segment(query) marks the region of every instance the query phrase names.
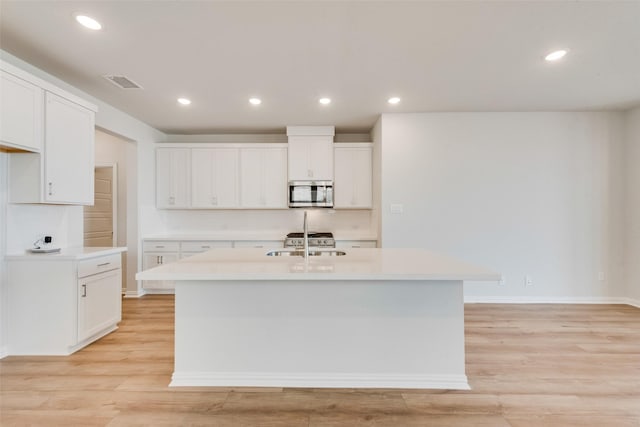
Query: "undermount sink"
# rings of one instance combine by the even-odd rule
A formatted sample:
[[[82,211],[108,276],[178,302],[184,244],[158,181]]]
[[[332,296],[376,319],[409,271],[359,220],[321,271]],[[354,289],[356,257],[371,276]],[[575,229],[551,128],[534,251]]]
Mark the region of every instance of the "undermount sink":
[[[266,253],[267,256],[297,256],[304,257],[304,250],[275,250]],[[346,255],[346,252],[337,250],[323,250],[321,251],[309,251],[309,256],[342,256]]]

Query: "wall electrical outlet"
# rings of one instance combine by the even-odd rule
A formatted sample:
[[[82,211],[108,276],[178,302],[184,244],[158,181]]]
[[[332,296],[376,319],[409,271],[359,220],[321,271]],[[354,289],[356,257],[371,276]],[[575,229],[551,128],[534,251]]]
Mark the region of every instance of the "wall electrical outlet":
[[[525,277],[525,286],[532,286],[532,277],[528,275],[526,276]]]
[[[500,286],[504,286],[506,283],[506,276],[502,275],[501,278],[498,283]]]
[[[392,214],[402,214],[404,209],[403,204],[391,204],[390,206],[390,210]]]

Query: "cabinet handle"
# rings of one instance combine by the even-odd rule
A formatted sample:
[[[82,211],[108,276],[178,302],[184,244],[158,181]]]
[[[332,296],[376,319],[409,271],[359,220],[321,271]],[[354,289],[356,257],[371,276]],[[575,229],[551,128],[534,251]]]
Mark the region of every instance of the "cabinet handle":
[[[160,256],[160,264],[163,264],[163,256]]]
[[[107,263],[98,264],[97,267],[102,267],[106,266],[110,264],[110,262],[105,262]]]
[[[52,191],[52,182],[49,182],[48,185],[49,188],[48,195],[51,196],[53,192]]]
[[[81,297],[85,297],[87,296],[86,289],[86,285],[82,285],[83,291],[82,295],[81,296]]]
[[[156,256],[156,262],[157,264],[161,264],[161,261],[160,256]]]
[[[201,246],[201,248],[208,249],[206,248],[210,248],[210,246]]]
[[[155,246],[155,248],[163,248],[166,246],[162,246],[159,245]]]

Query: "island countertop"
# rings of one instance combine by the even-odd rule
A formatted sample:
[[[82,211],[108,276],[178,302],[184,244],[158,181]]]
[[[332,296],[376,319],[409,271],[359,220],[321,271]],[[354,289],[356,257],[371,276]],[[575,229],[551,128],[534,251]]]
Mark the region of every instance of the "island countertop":
[[[260,248],[217,248],[178,261],[137,273],[136,280],[214,281],[219,280],[257,280],[261,281],[276,280],[412,280],[448,280],[493,281],[500,280],[500,274],[447,256],[420,249],[368,248],[345,248],[346,256],[312,256],[307,259],[297,256],[266,256],[267,250]]]

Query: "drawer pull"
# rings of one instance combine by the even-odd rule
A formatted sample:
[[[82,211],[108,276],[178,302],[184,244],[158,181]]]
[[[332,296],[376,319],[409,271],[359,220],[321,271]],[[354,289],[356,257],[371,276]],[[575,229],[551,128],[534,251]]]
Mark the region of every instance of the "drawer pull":
[[[166,246],[156,245],[155,248],[163,248]]]
[[[87,291],[86,285],[82,285],[83,291],[82,295],[80,296],[85,297],[87,296],[86,289]]]
[[[201,246],[201,248],[210,248],[210,246]]]
[[[98,264],[97,267],[102,267],[106,266],[110,264],[110,262],[105,262],[107,263]]]

